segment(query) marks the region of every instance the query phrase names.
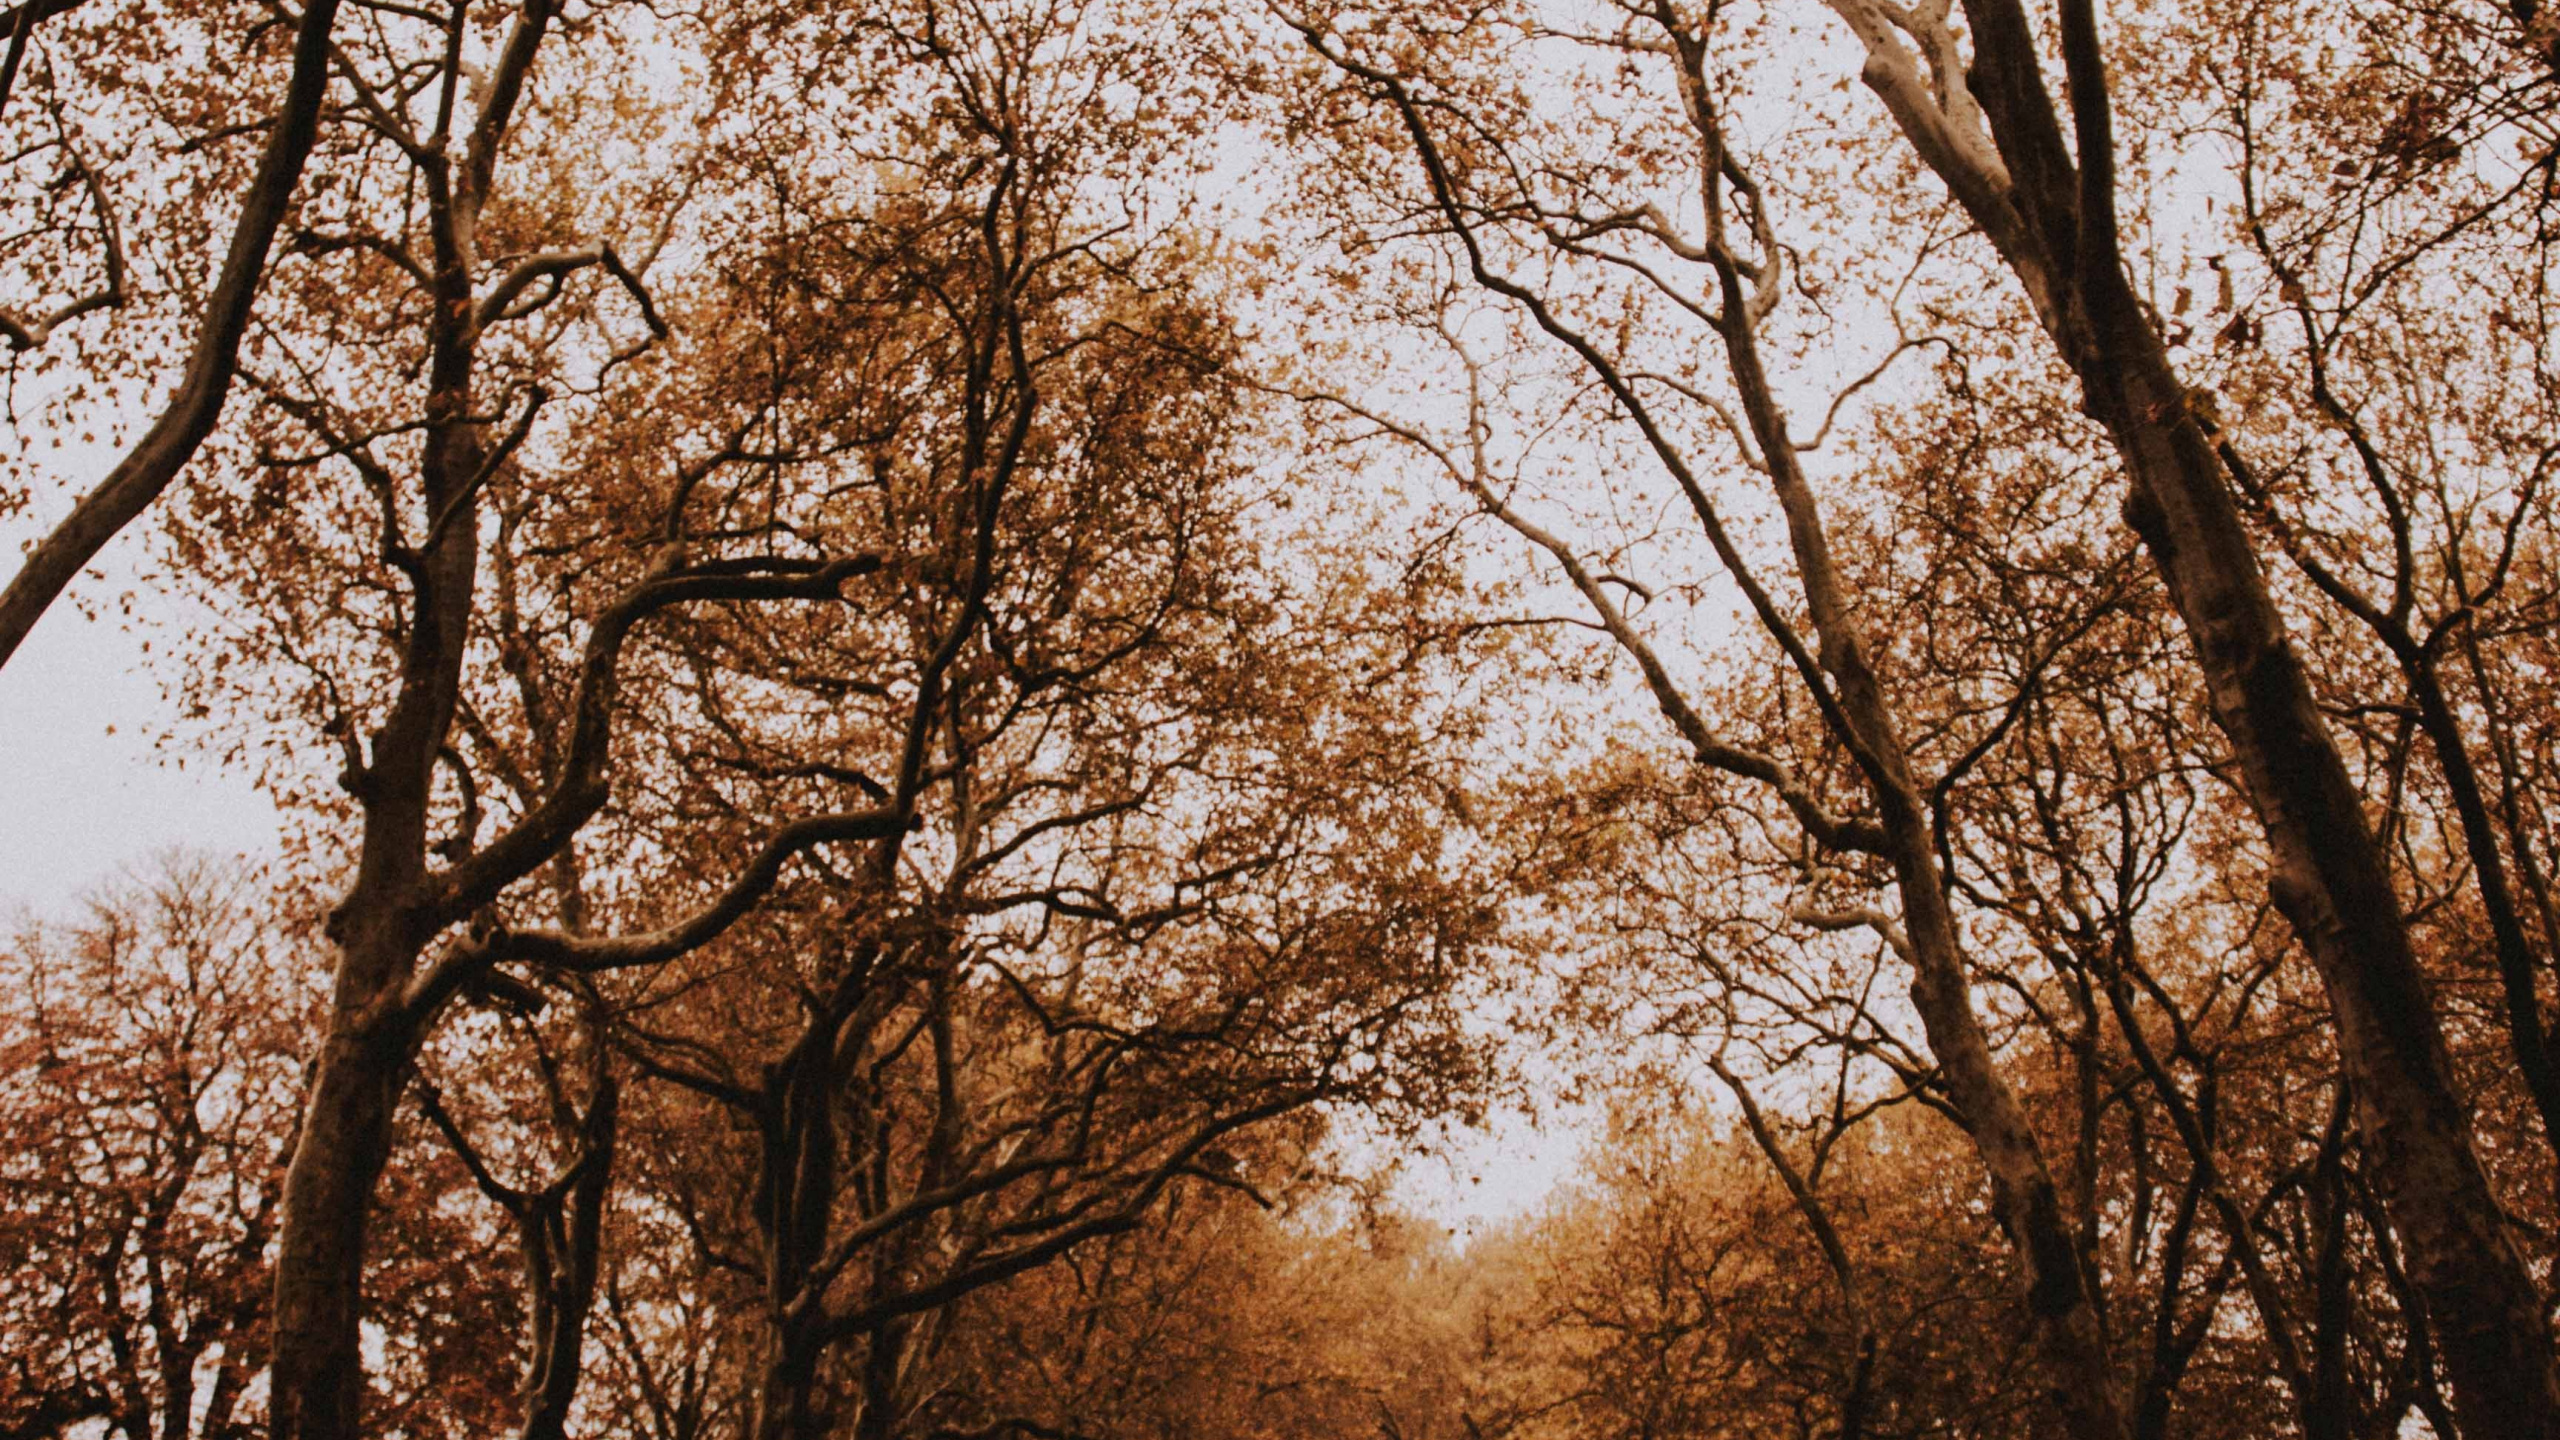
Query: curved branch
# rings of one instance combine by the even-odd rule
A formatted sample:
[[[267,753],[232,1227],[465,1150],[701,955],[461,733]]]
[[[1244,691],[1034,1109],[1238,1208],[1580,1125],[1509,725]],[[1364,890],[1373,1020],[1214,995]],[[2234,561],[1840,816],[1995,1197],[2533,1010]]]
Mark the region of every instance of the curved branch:
[[[572,702],[571,734],[558,778],[543,799],[488,847],[446,872],[430,910],[436,924],[449,924],[495,899],[502,890],[550,859],[560,845],[603,805],[610,791],[605,777],[622,646],[634,624],[663,609],[693,601],[836,600],[845,581],[881,568],[880,556],[866,555],[831,562],[779,560],[708,561],[680,570],[670,546],[655,566],[597,619],[587,641]]]
[[[516,931],[500,928],[460,945],[414,980],[398,1001],[400,1017],[412,1025],[423,1019],[477,975],[499,962],[529,962],[584,972],[645,966],[676,959],[714,941],[770,891],[787,863],[802,852],[821,845],[875,841],[903,832],[908,822],[893,810],[877,808],[803,818],[776,831],[714,901],[676,922],[656,930],[617,936],[583,936],[552,929]]]

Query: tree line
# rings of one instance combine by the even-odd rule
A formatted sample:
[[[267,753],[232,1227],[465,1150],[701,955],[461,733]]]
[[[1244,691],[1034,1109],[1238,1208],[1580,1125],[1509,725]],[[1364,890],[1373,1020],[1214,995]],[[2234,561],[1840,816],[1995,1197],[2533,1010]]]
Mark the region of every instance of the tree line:
[[[0,664],[120,531],[146,531],[158,585],[209,611],[169,678],[187,736],[260,773],[289,816],[286,850],[255,873],[180,859],[11,944],[7,1006],[0,1435],[1457,1435],[2559,1436],[2560,1059],[2556,1061],[2554,379],[2546,294],[2560,163],[2560,18],[2531,0],[2368,0],[2341,10],[2000,0],[1250,5],[1143,0],[690,7],[631,0],[29,0],[0,18],[14,447],[0,505],[58,512],[0,593]],[[1581,1178],[1533,1214],[1463,1249],[1383,1200],[1350,1162],[1568,1081],[1607,1103]],[[120,458],[59,507],[61,439],[102,429]]]

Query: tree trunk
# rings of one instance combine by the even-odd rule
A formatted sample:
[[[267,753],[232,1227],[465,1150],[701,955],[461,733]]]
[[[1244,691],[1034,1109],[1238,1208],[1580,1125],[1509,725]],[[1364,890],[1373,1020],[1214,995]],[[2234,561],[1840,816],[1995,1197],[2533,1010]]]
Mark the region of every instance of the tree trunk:
[[[368,1216],[373,1189],[388,1155],[392,1120],[400,1087],[401,1055],[359,1031],[341,1024],[325,1043],[285,1188],[285,1218],[275,1272],[273,1365],[270,1392],[270,1429],[275,1440],[355,1440],[365,1387],[359,1323]]]
[[[2165,579],[2202,664],[2213,714],[2231,743],[2272,853],[2271,894],[2320,972],[2337,1026],[2338,1049],[2354,1090],[2360,1135],[2407,1252],[2412,1280],[2429,1305],[2466,1431],[2493,1436],[2560,1437],[2560,1388],[2554,1388],[2552,1341],[2531,1279],[2473,1148],[2471,1116],[2457,1089],[2428,984],[2420,969],[2386,862],[2268,589],[2210,443],[2187,412],[2185,397],[2147,323],[2121,313],[2094,327],[2102,338],[2081,371],[2092,409],[2104,420],[2134,479],[2126,511]]]
[[[823,1431],[814,1401],[817,1348],[814,1342],[787,1325],[776,1325],[770,1340],[771,1350],[758,1380],[754,1416],[750,1430],[751,1440],[821,1440]]]
[[[276,1325],[271,1394],[273,1440],[354,1440],[364,1387],[359,1328],[367,1211],[389,1148],[391,1127],[408,1059],[429,1016],[403,1013],[403,991],[439,925],[428,914],[427,836],[433,766],[452,724],[478,558],[475,510],[462,478],[476,475],[485,455],[469,415],[469,358],[439,354],[428,413],[452,418],[431,434],[426,449],[426,496],[432,508],[455,503],[459,519],[428,551],[418,571],[400,693],[374,740],[370,764],[351,764],[347,782],[363,803],[364,833],[356,880],[328,926],[340,952],[332,1018],[288,1177],[275,1285]]]
[[[854,1428],[853,1440],[895,1440],[898,1418],[898,1382],[905,1352],[907,1328],[904,1322],[891,1322],[870,1333],[864,1358],[862,1407]]]
[[[815,1396],[818,1361],[824,1350],[822,1306],[804,1292],[825,1248],[842,1178],[835,1107],[838,1082],[829,1009],[816,1017],[784,1059],[768,1067],[759,1131],[762,1151],[756,1209],[759,1233],[766,1247],[767,1361],[759,1381],[752,1434],[755,1440],[819,1440],[825,1426]]]
[[[609,1075],[601,1079],[581,1128],[579,1156],[565,1194],[547,1192],[534,1198],[517,1215],[530,1293],[532,1350],[523,1387],[522,1440],[564,1440],[568,1416],[582,1377],[584,1331],[599,1280],[604,1209],[610,1187],[618,1127],[619,1085]]]
[[[1998,1069],[1970,998],[1970,978],[1960,935],[1937,863],[1927,802],[1912,770],[1890,700],[1867,658],[1864,639],[1835,569],[1816,502],[1760,362],[1740,283],[1728,270],[1723,285],[1730,367],[1787,522],[1824,670],[1833,681],[1875,803],[1902,906],[1914,1003],[1948,1089],[1992,1183],[1995,1213],[2024,1265],[2027,1307],[2050,1398],[2078,1440],[2123,1440],[2130,1432],[2086,1266],[2038,1139],[2017,1097]]]
[[[2015,0],[1966,0],[1977,56],[1971,79],[2013,183],[2014,214],[1977,215],[2042,304],[2040,312],[2131,478],[2126,515],[2151,554],[2194,646],[2213,715],[2230,742],[2271,852],[2270,892],[2323,978],[2365,1149],[2433,1323],[2466,1433],[2526,1440],[2560,1438],[2560,1387],[2537,1289],[2488,1183],[2387,862],[2289,637],[2229,487],[2223,459],[2201,425],[2126,277],[2115,230],[2111,124],[2093,14],[2086,0],[2062,4],[2062,48],[2075,102],[2078,164],[2065,148],[2025,15]]]

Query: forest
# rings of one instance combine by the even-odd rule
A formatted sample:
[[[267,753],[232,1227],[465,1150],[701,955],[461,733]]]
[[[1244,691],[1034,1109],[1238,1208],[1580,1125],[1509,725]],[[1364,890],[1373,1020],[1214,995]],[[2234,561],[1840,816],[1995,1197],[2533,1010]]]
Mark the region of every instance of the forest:
[[[179,826],[115,837],[134,863],[0,925],[0,1440],[1322,1440],[2560,1439],[2560,303],[2560,7],[2531,0],[581,0],[22,0],[0,12],[0,692],[31,633],[122,608],[165,705],[89,718],[260,786],[282,820],[268,851],[210,854]],[[1495,1225],[1460,1234],[1397,1177],[1514,1114],[1577,1116],[1573,1173]],[[84,822],[11,797],[32,763],[0,734],[0,824],[43,835]]]

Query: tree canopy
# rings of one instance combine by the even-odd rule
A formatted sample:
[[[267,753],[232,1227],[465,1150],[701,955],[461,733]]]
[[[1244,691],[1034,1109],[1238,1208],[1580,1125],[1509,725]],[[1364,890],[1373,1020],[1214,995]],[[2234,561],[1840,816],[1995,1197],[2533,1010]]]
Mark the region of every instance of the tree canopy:
[[[0,968],[0,1440],[648,1435],[649,1440],[2066,1436],[2560,1437],[2560,563],[2546,478],[2560,457],[2551,281],[2560,233],[2560,14],[2534,0],[2021,5],[2020,0],[781,0],[26,0],[0,15],[0,336],[10,374],[0,513],[27,540],[0,594],[0,668],[112,541],[151,555],[139,615],[203,615],[161,647],[171,740],[258,778],[286,819],[276,852],[224,863],[136,834],[128,878],[19,922]],[[1585,1113],[1575,1178],[1463,1243],[1393,1173],[1497,1109]],[[113,455],[85,482],[60,468],[71,436]]]

